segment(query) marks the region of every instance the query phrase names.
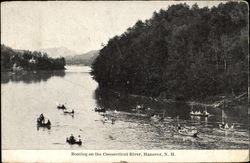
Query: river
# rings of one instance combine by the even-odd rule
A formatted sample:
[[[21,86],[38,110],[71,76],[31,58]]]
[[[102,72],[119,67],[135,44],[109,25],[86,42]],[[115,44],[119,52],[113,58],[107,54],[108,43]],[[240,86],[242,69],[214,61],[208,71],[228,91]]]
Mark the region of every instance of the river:
[[[92,149],[96,150],[107,149],[119,150],[120,149],[145,149],[149,150],[154,149],[248,149],[249,145],[249,139],[248,116],[247,110],[240,108],[237,110],[226,110],[222,113],[221,109],[207,108],[208,112],[213,116],[197,118],[189,116],[190,107],[184,103],[165,103],[158,101],[145,99],[141,97],[134,97],[122,95],[98,88],[98,84],[90,76],[90,68],[82,66],[67,66],[66,71],[44,71],[16,73],[1,73],[1,89],[2,133],[2,149]],[[172,130],[178,121],[184,125],[197,127],[199,131],[198,138],[180,135]],[[164,120],[160,121],[149,118],[145,112],[139,113],[135,113],[133,109],[139,104],[144,104],[144,106],[151,108],[150,112],[164,116]],[[41,113],[52,122],[51,129],[41,128],[37,128],[36,119]],[[76,136],[80,135],[83,142],[82,146],[66,144],[66,138],[72,134]],[[218,128],[218,125],[222,120],[230,124],[235,123],[235,129],[232,131],[223,131]],[[56,108],[57,103],[64,103],[69,110],[74,109],[75,113],[74,116],[64,114],[63,111]],[[104,114],[95,112],[94,107],[105,107],[108,111]],[[104,117],[111,117],[116,120],[114,124],[108,123],[103,123]],[[202,111],[205,108],[195,108]]]

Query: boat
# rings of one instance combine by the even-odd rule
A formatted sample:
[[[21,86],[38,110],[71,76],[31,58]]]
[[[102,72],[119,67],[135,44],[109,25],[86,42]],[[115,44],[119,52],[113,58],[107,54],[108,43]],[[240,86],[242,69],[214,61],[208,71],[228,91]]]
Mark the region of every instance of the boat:
[[[219,124],[219,126],[220,130],[227,131],[233,131],[234,129],[234,123],[229,127],[227,123],[225,124],[221,123],[223,124]]]
[[[221,117],[222,115],[221,120],[221,124],[219,124],[219,129],[225,131],[233,131],[234,129],[234,123],[231,123],[233,124],[229,127],[228,123],[224,123],[226,122],[224,120],[226,116],[224,111],[222,108],[222,110]]]
[[[67,108],[63,105],[58,105],[57,108],[60,109],[65,109]]]
[[[70,111],[72,112],[64,110],[64,112],[63,110],[64,114],[74,114],[74,110]]]
[[[82,142],[80,138],[77,142],[75,139],[70,140],[68,137],[66,140],[66,142],[72,145],[77,144],[78,145],[82,145]]]
[[[153,115],[149,118],[154,121],[158,121],[163,120],[163,119],[164,118],[159,115],[153,114],[155,115]]]
[[[197,137],[198,133],[198,130],[196,128],[182,127],[180,128],[178,128],[177,131],[180,135],[187,136]]]
[[[192,110],[191,108],[190,116],[194,116],[207,117],[210,115],[207,111],[207,109],[205,106],[205,111],[201,112],[199,111],[195,111],[194,113],[193,108],[193,104],[192,106]]]
[[[51,122],[48,120],[46,123],[40,120],[42,119],[38,118],[37,121],[37,127],[45,127],[49,129],[51,128]]]
[[[198,130],[194,127],[181,126],[179,122],[179,116],[177,116],[177,125],[178,123],[177,127],[174,128],[174,131],[181,135],[186,136],[197,137],[198,133]]]
[[[96,106],[95,111],[96,112],[106,112],[106,109],[104,108],[97,108]]]
[[[208,117],[209,115],[210,114],[206,112],[200,113],[202,112],[195,112],[191,111],[190,114],[191,116],[195,116]]]
[[[112,118],[110,119],[106,117],[105,116],[104,120],[101,121],[104,123],[109,123],[114,124],[115,123],[115,119]]]

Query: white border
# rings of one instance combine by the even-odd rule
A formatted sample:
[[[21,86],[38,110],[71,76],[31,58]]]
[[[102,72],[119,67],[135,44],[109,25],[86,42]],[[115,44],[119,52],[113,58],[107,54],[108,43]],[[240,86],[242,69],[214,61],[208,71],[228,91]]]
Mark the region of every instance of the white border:
[[[249,150],[2,150],[2,162],[119,162],[123,161],[130,162],[245,162],[249,161]],[[104,153],[141,153],[141,156],[105,156]],[[162,153],[163,156],[143,156],[144,152],[153,154],[154,153]],[[90,153],[94,153],[94,156],[84,156],[84,154],[88,154]],[[95,154],[96,152],[102,155],[96,156]],[[168,153],[168,156],[164,156],[164,153]],[[171,153],[174,153],[174,156],[171,156]],[[72,152],[76,154],[77,155],[72,155]]]

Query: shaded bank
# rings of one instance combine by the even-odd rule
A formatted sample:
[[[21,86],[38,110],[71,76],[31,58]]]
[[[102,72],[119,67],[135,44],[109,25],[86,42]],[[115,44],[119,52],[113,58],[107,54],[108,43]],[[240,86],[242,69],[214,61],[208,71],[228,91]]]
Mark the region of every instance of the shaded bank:
[[[133,114],[138,114],[134,110],[137,105],[142,105],[147,109],[141,112],[149,117],[153,114],[159,115],[165,117],[169,117],[176,118],[177,116],[181,119],[187,119],[187,120],[191,119],[190,114],[191,109],[200,111],[204,111],[206,108],[212,116],[211,118],[217,121],[222,121],[222,110],[225,117],[223,117],[226,121],[235,122],[239,122],[247,125],[248,119],[248,109],[246,103],[242,103],[241,105],[237,105],[224,108],[215,107],[202,103],[197,103],[192,107],[190,102],[181,101],[177,101],[164,99],[157,99],[150,97],[124,94],[113,91],[109,89],[99,87],[95,91],[95,97],[97,101],[98,106],[106,109],[112,111],[116,110]],[[243,102],[247,102],[245,97]],[[151,110],[147,110],[148,107]]]

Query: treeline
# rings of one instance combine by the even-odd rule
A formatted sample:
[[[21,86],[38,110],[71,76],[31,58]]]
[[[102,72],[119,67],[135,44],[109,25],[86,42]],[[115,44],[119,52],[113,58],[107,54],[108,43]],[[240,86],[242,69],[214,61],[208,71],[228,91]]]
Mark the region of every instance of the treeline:
[[[48,57],[49,56],[45,53],[41,54],[43,53],[35,51],[34,52],[23,50],[15,50],[11,48],[1,44],[1,71],[6,71],[25,70],[57,70],[64,69],[65,64],[65,60],[62,56],[62,58],[56,58],[56,59]]]
[[[106,87],[125,92],[163,98],[182,97],[189,99],[201,99],[210,96],[222,94],[228,94],[233,95],[242,92],[247,92],[248,80],[248,8],[247,3],[241,2],[228,2],[219,4],[217,7],[209,8],[205,7],[200,9],[197,4],[190,7],[185,4],[172,5],[166,10],[160,10],[158,13],[154,12],[152,18],[143,22],[139,21],[120,36],[116,36],[109,40],[108,44],[104,46],[99,55],[92,65],[92,74],[94,79],[98,82],[101,87]]]

